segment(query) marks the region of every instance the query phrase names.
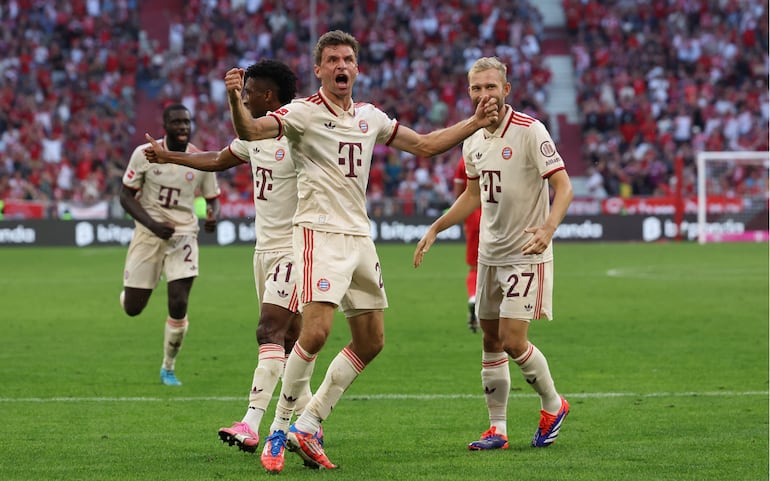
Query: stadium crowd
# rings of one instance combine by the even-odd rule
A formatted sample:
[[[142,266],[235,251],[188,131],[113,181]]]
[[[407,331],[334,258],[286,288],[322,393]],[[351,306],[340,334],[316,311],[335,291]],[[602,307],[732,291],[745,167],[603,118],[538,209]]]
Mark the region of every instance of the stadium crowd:
[[[592,167],[589,185],[598,196],[667,195],[675,188],[674,168],[678,158],[683,164],[683,193],[693,195],[696,187],[695,154],[699,151],[768,151],[768,3],[755,0],[678,0],[643,2],[624,0],[562,0],[578,82],[578,102],[583,120],[583,160]],[[733,182],[738,190],[752,175],[736,172]]]
[[[468,67],[479,56],[497,56],[508,65],[512,86],[511,105],[550,124],[544,108],[551,73],[544,65],[541,44],[544,34],[541,12],[527,0],[482,1],[320,1],[313,16],[308,2],[279,2],[267,0],[190,0],[168,23],[168,48],[162,48],[140,26],[137,0],[11,0],[0,5],[0,48],[7,53],[0,61],[0,200],[37,200],[45,203],[114,201],[133,145],[138,90],[157,103],[157,110],[180,100],[192,111],[195,121],[193,142],[202,149],[219,149],[233,138],[222,74],[233,65],[245,67],[261,58],[278,58],[290,64],[300,78],[299,95],[310,95],[317,87],[313,78],[311,46],[318,34],[333,28],[353,33],[362,44],[356,98],[377,99],[381,108],[419,132],[457,122],[471,111],[466,91]],[[694,190],[694,152],[701,150],[768,150],[768,21],[766,4],[743,0],[658,0],[654,2],[563,0],[577,76],[578,102],[583,128],[583,156],[569,161],[591,164],[589,183],[596,196],[661,194],[670,191],[675,158],[684,159],[687,191]],[[368,196],[372,215],[434,213],[452,203],[452,175],[461,150],[455,149],[432,159],[421,159],[383,147],[375,152]],[[251,200],[252,179],[247,165],[220,176],[224,199]]]
[[[166,104],[180,100],[192,110],[195,120],[194,143],[204,149],[218,149],[233,138],[222,78],[225,71],[233,65],[245,67],[261,58],[272,57],[289,62],[300,78],[299,94],[308,96],[316,87],[312,78],[311,33],[340,28],[354,34],[362,44],[356,96],[379,100],[379,106],[419,132],[454,123],[472,110],[465,94],[467,67],[481,55],[497,55],[509,65],[515,93],[511,101],[519,108],[548,121],[542,108],[549,72],[543,68],[538,44],[543,22],[538,10],[525,0],[508,0],[501,2],[404,2],[400,1],[362,2],[345,1],[319,2],[316,16],[310,15],[308,2],[209,1],[192,0],[168,23],[168,48],[163,50],[139,28],[137,6],[134,0],[87,0],[42,2],[31,0],[13,0],[0,8],[0,45],[8,54],[0,63],[0,197],[7,199],[84,202],[115,197],[123,168],[131,152],[137,89],[143,89],[156,100],[159,112]],[[384,148],[378,149],[369,190],[373,213],[420,212],[442,208],[452,202],[451,179],[459,148],[428,161]],[[222,176],[224,196],[250,200],[252,184],[247,166]]]

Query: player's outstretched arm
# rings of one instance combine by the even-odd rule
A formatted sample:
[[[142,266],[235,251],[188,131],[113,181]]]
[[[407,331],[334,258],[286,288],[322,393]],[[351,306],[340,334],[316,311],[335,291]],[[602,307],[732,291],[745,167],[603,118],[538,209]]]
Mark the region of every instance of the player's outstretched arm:
[[[242,97],[244,70],[239,68],[233,68],[226,73],[225,78],[225,84],[228,95],[228,100],[233,126],[239,138],[245,140],[259,140],[277,137],[280,133],[280,128],[277,120],[271,116],[265,116],[254,119],[244,104]]]
[[[407,127],[401,126],[390,145],[397,149],[409,152],[419,157],[430,157],[446,151],[459,144],[478,129],[497,124],[500,109],[495,98],[485,96],[480,101],[473,116],[452,126],[425,134],[419,134]]]
[[[147,133],[144,134],[146,138],[151,144],[143,151],[145,156],[150,163],[156,163],[163,164],[170,163],[189,167],[204,171],[223,171],[243,163],[241,160],[230,152],[229,148],[225,148],[218,152],[212,151],[191,153],[165,150],[159,142]]]
[[[438,234],[444,230],[462,221],[472,213],[480,204],[480,192],[478,179],[469,179],[466,189],[456,200],[450,208],[429,227],[422,239],[418,242],[413,259],[413,264],[415,268],[420,266],[425,255],[436,240]]]

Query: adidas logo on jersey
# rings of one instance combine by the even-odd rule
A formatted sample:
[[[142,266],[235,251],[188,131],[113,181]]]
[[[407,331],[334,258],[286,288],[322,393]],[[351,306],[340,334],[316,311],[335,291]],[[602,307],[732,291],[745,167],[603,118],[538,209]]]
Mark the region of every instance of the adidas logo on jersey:
[[[323,125],[330,130],[336,128],[336,124],[331,121],[328,122]]]
[[[276,293],[282,298],[284,298],[288,297],[289,294],[283,290],[281,290]]]

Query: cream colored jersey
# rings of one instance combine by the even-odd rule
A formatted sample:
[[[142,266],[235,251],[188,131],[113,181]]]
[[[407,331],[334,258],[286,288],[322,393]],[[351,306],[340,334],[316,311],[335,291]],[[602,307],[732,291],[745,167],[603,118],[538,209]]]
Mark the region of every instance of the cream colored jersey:
[[[507,105],[503,121],[494,134],[482,128],[470,136],[463,144],[463,156],[466,162],[466,171],[469,178],[479,180],[482,211],[479,250],[479,263],[496,266],[526,263],[533,264],[551,260],[553,256],[552,243],[542,254],[523,256],[523,247],[532,235],[524,232],[525,228],[540,226],[545,222],[550,210],[548,177],[557,171],[565,168],[564,162],[556,150],[553,140],[541,122],[527,115],[513,110]]]
[[[354,103],[350,111],[345,111],[327,99],[322,90],[306,99],[297,99],[271,114],[278,120],[281,134],[286,136],[289,142],[290,151],[298,170],[298,192],[299,198],[294,223],[314,230],[345,234],[370,236],[370,223],[366,208],[366,193],[373,151],[376,144],[389,144],[397,132],[398,122],[373,105],[366,103]]]
[[[137,147],[133,152],[123,178],[123,184],[133,190],[141,190],[138,199],[140,204],[154,220],[161,222],[171,222],[175,227],[174,235],[197,234],[199,228],[194,205],[194,200],[198,189],[207,200],[218,197],[220,193],[215,174],[173,164],[152,164],[145,157],[143,151],[151,144],[147,143]],[[189,143],[186,152],[199,152],[195,146]],[[138,222],[135,222],[136,228],[151,232]],[[166,149],[165,136],[162,141]]]
[[[237,139],[232,142],[229,147],[230,152],[244,163],[250,162],[254,181],[254,195],[256,244],[255,248],[257,252],[279,251],[292,251],[292,237],[293,219],[297,205],[297,175],[294,161],[289,152],[288,142],[285,137],[257,141],[245,141]]]

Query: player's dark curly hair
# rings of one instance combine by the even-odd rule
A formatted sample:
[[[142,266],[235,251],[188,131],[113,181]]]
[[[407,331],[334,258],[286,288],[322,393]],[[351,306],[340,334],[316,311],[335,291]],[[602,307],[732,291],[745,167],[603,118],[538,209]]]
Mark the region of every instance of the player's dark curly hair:
[[[277,90],[277,97],[282,104],[286,104],[290,102],[295,98],[297,91],[297,78],[293,71],[284,63],[276,60],[268,59],[263,59],[247,68],[244,77],[244,83],[250,78],[256,78],[265,79],[273,83]]]

